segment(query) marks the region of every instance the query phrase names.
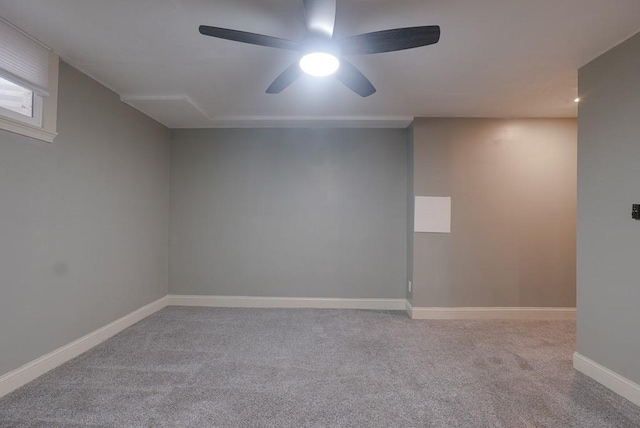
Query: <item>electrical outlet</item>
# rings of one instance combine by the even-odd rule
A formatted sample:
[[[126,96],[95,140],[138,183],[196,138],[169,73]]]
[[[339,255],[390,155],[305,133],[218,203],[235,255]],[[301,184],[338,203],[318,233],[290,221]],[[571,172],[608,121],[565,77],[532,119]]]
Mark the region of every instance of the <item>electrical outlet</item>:
[[[636,220],[640,220],[640,204],[633,204],[632,209],[632,218]]]
[[[411,293],[412,293],[412,282],[410,281],[409,280],[407,285],[408,287],[408,292]]]

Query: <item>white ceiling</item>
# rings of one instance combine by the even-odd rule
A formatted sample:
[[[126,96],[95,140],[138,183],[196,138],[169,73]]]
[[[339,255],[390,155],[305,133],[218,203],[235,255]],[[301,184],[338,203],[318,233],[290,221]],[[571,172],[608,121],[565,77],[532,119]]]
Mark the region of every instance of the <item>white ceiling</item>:
[[[306,33],[301,0],[0,0],[0,15],[54,49],[63,59],[108,86],[134,106],[172,127],[245,126],[322,123],[341,124],[404,124],[413,116],[500,117],[576,117],[577,68],[640,30],[640,0],[339,0],[335,38],[388,28],[438,24],[442,28],[441,42],[436,45],[393,53],[350,58],[379,90],[369,98],[360,98],[332,78],[303,78],[279,95],[265,95],[265,90],[278,74],[297,59],[296,53],[204,37],[197,32],[200,24],[232,28],[297,40]]]

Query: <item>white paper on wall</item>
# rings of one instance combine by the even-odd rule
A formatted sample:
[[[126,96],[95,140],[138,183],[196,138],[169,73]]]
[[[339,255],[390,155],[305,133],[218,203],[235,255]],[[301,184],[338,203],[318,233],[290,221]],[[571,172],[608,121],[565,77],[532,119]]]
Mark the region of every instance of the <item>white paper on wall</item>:
[[[441,233],[450,233],[451,229],[451,197],[415,197],[415,205],[414,228],[414,232]]]

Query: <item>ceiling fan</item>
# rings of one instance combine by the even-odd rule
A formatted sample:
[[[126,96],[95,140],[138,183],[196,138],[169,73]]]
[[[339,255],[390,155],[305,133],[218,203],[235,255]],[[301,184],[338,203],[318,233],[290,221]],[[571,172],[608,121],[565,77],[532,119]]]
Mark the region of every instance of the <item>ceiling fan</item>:
[[[303,72],[315,76],[328,76],[334,74],[337,79],[354,92],[363,97],[369,96],[376,92],[375,87],[356,67],[346,60],[343,56],[382,53],[409,49],[437,43],[440,37],[440,27],[435,25],[393,29],[373,32],[348,37],[337,40],[333,39],[336,11],[336,0],[303,0],[307,30],[307,35],[302,41],[296,41],[242,31],[202,25],[198,28],[201,34],[213,37],[262,46],[295,51],[300,52],[301,58],[282,72],[269,87],[266,92],[270,94],[280,93],[300,77]]]

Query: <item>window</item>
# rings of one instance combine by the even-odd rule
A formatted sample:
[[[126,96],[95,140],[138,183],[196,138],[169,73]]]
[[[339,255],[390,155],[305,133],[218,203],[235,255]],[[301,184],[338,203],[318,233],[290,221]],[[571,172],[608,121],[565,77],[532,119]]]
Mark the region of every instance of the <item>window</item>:
[[[31,90],[23,87],[1,77],[0,78],[0,114],[6,117],[38,126],[42,126],[42,97]]]
[[[49,49],[8,22],[0,18],[0,128],[8,131],[51,142],[55,136],[56,127],[55,120],[56,119],[58,59]]]

